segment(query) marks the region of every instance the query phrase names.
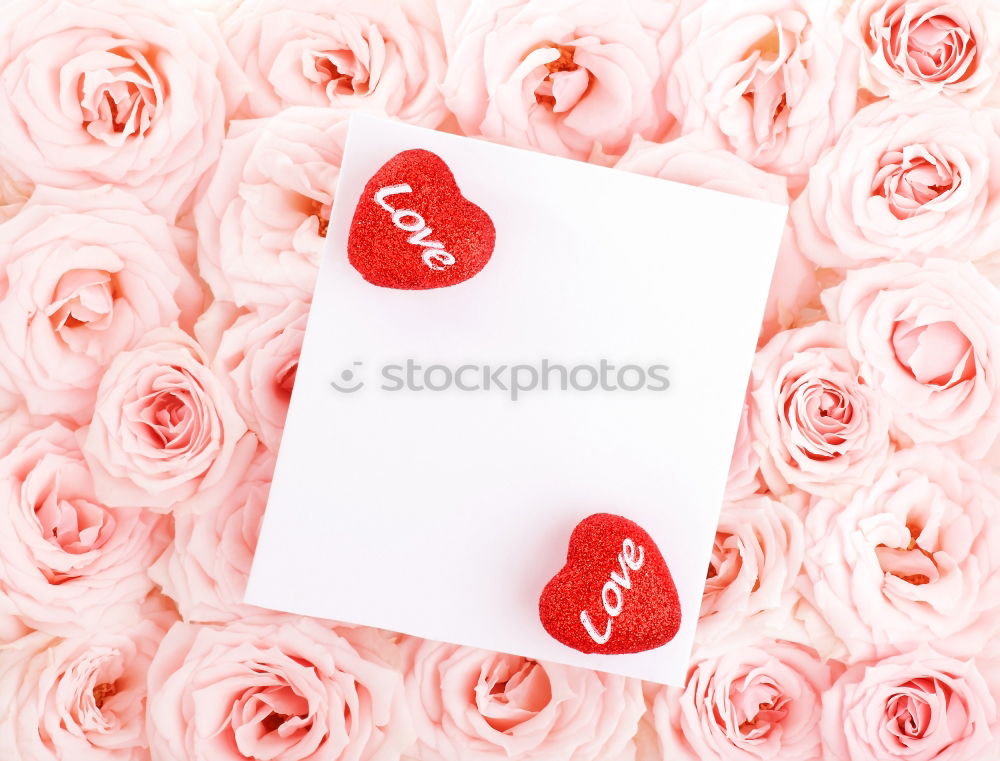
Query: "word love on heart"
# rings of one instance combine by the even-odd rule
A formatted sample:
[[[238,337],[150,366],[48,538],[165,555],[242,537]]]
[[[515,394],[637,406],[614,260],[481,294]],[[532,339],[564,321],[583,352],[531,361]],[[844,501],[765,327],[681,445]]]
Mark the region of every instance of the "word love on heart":
[[[641,652],[663,646],[675,637],[681,622],[681,608],[675,585],[666,563],[651,536],[637,524],[619,515],[599,513],[587,517],[577,525],[570,536],[565,565],[545,586],[539,599],[539,618],[545,630],[555,639],[572,648],[585,653],[620,654]]]
[[[423,262],[432,269],[440,270],[455,263],[455,257],[444,250],[444,244],[438,241],[434,241],[427,239],[432,231],[420,214],[410,209],[395,209],[384,200],[389,196],[404,193],[412,193],[412,187],[406,183],[389,186],[381,189],[375,194],[374,199],[377,203],[390,213],[393,224],[401,230],[413,233],[406,241],[410,244],[427,248],[421,257]]]
[[[621,614],[624,605],[622,589],[631,589],[631,582],[629,570],[638,571],[642,566],[644,558],[644,551],[641,546],[637,548],[632,539],[626,538],[622,544],[622,550],[618,555],[618,560],[621,572],[611,571],[609,581],[605,582],[600,595],[607,618],[606,628],[602,634],[595,629],[587,610],[583,610],[580,614],[581,624],[596,644],[604,644],[610,639],[612,628],[612,620]],[[615,601],[611,602],[612,595]]]
[[[420,290],[452,286],[469,279],[481,271],[492,255],[495,244],[495,229],[489,214],[461,194],[451,170],[439,156],[427,150],[413,149],[397,154],[379,169],[365,186],[353,217],[348,238],[348,261],[369,283],[386,288]]]

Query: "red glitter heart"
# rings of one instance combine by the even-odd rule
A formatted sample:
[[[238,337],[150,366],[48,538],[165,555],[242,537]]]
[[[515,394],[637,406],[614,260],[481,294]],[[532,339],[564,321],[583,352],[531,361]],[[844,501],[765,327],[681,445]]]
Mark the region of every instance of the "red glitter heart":
[[[543,626],[552,637],[572,648],[585,653],[618,654],[641,652],[659,647],[674,639],[681,622],[680,603],[671,574],[659,550],[649,534],[634,522],[613,514],[599,513],[587,517],[576,526],[570,537],[566,564],[545,586],[539,600],[539,615]]]
[[[461,194],[451,170],[439,156],[427,150],[415,149],[397,154],[379,169],[366,185],[353,217],[348,238],[348,254],[351,265],[371,284],[389,288],[415,290],[451,286],[473,277],[487,264],[495,246],[495,228],[488,214]]]

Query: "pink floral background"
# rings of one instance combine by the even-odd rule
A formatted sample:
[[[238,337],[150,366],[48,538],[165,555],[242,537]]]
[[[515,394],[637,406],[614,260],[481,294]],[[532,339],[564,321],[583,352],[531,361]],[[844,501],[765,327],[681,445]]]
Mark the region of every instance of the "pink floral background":
[[[0,757],[5,761],[471,761],[824,760],[990,761],[1000,757],[1000,95],[1000,7],[992,0],[623,0],[221,0],[8,0],[0,13],[0,718]],[[705,591],[693,662],[683,689],[256,609],[240,603],[292,387],[313,281],[335,191],[348,115],[360,109],[403,121],[791,205],[790,216],[751,377]]]

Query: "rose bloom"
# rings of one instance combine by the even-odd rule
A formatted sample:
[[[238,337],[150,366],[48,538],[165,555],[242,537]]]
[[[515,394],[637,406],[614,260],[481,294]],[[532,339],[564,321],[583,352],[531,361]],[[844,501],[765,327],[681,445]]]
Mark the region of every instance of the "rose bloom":
[[[1000,500],[1000,479],[988,469],[967,463],[949,450],[930,446],[901,450],[892,456],[883,474],[869,487],[860,488],[846,504],[830,499],[819,499],[810,507],[805,520],[807,545],[801,591],[842,645],[839,652],[847,652],[853,659],[877,657],[923,642],[933,642],[950,652],[976,652],[1000,629],[1000,611],[996,604],[1000,591],[1000,560],[995,552],[1000,543],[997,505]]]
[[[846,37],[861,51],[861,85],[878,96],[913,100],[925,95],[941,93],[955,97],[970,105],[977,105],[996,83],[996,41],[992,39],[997,19],[988,2],[973,0],[957,3],[934,0],[856,0],[850,8],[845,26]]]
[[[674,761],[717,759],[724,761],[755,761],[759,759],[780,759],[784,761],[819,761],[823,757],[818,730],[821,713],[821,696],[839,672],[839,664],[823,664],[814,652],[801,645],[778,641],[736,648],[717,656],[696,658],[689,672],[685,689],[662,687],[656,693],[652,706],[653,722],[660,740],[660,757]]]
[[[400,645],[406,693],[419,738],[414,755],[424,761],[484,761],[516,758],[525,761],[593,761],[618,758],[628,747],[645,708],[640,681],[620,676],[537,661],[517,656],[406,637]]]
[[[227,111],[243,94],[243,80],[210,17],[142,0],[16,0],[4,4],[4,24],[0,36],[0,143],[4,149],[0,162],[15,179],[67,188],[93,188],[106,183],[127,187],[151,208],[172,220],[202,175],[215,162],[224,132]]]
[[[979,457],[989,450],[1000,429],[1000,380],[997,369],[996,347],[1000,345],[1000,293],[970,264],[931,259],[921,266],[905,263],[893,263],[849,271],[844,283],[823,293],[822,299],[831,319],[844,324],[847,348],[859,361],[863,377],[879,391],[891,409],[896,437],[915,442],[952,442],[969,457]]]
[[[703,596],[697,635],[698,643],[724,643],[730,647],[735,639],[757,639],[764,634],[780,632],[789,618],[796,597],[795,583],[802,565],[804,552],[804,532],[801,520],[789,507],[765,495],[755,495],[742,501],[724,504],[716,532]]]
[[[0,226],[0,255],[5,271],[0,277],[0,362],[7,377],[2,384],[23,397],[29,411],[39,414],[60,414],[82,423],[90,417],[98,383],[105,367],[117,353],[133,346],[151,329],[181,321],[190,327],[203,302],[201,290],[182,263],[173,236],[174,230],[129,194],[110,187],[87,191],[70,191],[39,187],[18,215]]]
[[[760,466],[764,481],[773,492],[783,494],[796,487],[811,493],[846,496],[858,485],[870,483],[890,453],[889,412],[881,396],[861,373],[857,362],[845,346],[843,329],[834,323],[824,321],[778,333],[755,355],[750,384],[750,432],[761,459]]]
[[[265,306],[253,311],[241,310],[224,302],[217,302],[200,318],[196,331],[199,340],[212,357],[211,365],[228,390],[244,420],[265,446],[275,453],[278,448],[296,375],[308,312],[308,304],[294,300],[282,308]]]
[[[227,44],[249,79],[250,87],[243,111],[245,116],[269,116],[293,105],[344,108],[369,108],[429,127],[437,126],[447,114],[438,85],[444,75],[445,59],[440,29],[432,5],[424,0],[408,0],[402,3],[389,0],[244,0],[224,22],[222,28]]]
[[[664,36],[673,14],[672,5],[652,0],[630,0],[612,5],[598,0],[485,0],[468,4],[461,14],[442,10],[449,64],[443,87],[447,103],[465,134],[480,134],[491,140],[586,160],[596,148],[617,155],[625,151],[633,134],[660,140],[671,124],[664,105],[662,74],[672,56]]]
[[[1000,247],[1000,110],[966,110],[941,97],[918,103],[885,101],[864,107],[845,129],[837,144],[814,165],[806,191],[792,205],[790,215],[800,248],[819,266],[850,267],[878,260],[901,259],[920,263],[932,256],[956,259],[976,259]]]
[[[730,150],[759,168],[794,178],[796,188],[822,150],[830,144],[854,111],[857,87],[855,53],[844,48],[833,5],[822,0],[758,0],[736,3],[726,0],[682,3],[676,27],[681,51],[668,76],[667,105],[685,133],[708,130],[722,139]]]
[[[169,528],[159,516],[137,506],[109,509],[96,498],[91,477],[72,432],[57,422],[25,435],[0,462],[0,529],[0,596],[9,610],[28,626],[60,636],[74,636],[134,622],[139,617],[139,605],[154,586],[145,571],[169,541]]]
[[[972,660],[958,660],[940,655],[926,646],[873,664],[857,664],[848,669],[823,697],[822,737],[827,761],[855,761],[859,759],[909,759],[913,761],[960,761],[997,758],[999,734],[996,684],[987,682]]]
[[[0,651],[0,693],[9,699],[0,715],[0,746],[8,749],[20,761],[146,761],[150,758],[145,736],[146,672],[159,643],[174,616],[153,599],[144,612],[144,620],[123,629],[103,628],[80,638],[58,639],[36,631]]]
[[[395,761],[413,738],[400,675],[385,663],[390,654],[384,636],[373,630],[338,631],[316,620],[271,614],[216,627],[176,623],[162,642],[149,671],[148,737],[155,761],[241,761],[245,759],[273,759],[277,761]]]
[[[261,448],[232,491],[193,510],[182,511],[174,515],[174,540],[150,569],[150,576],[174,602],[185,620],[199,622],[224,622],[261,612],[242,602],[264,511],[274,467],[274,456]]]
[[[107,505],[120,506],[141,504],[165,512],[176,503],[213,488],[225,489],[225,484],[236,481],[245,469],[258,443],[237,412],[224,387],[207,366],[202,350],[190,337],[176,329],[164,328],[151,332],[136,349],[117,355],[100,382],[93,421],[79,433],[87,461],[93,475],[96,492]]]
[[[199,240],[198,259],[200,273],[218,299],[256,307],[266,305],[285,307],[291,300],[310,301],[337,182],[347,130],[347,111],[328,108],[294,107],[268,119],[237,121],[232,125],[213,176],[199,189],[194,215]]]

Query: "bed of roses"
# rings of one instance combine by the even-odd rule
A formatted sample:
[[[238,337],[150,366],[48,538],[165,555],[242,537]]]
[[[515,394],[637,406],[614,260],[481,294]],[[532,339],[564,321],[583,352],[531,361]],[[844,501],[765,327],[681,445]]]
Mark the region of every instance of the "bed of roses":
[[[622,0],[7,0],[0,12],[0,758],[12,761],[485,761],[820,760],[984,761],[1000,757],[1000,8],[993,0]],[[791,205],[751,378],[705,588],[696,648],[685,688],[668,688],[589,671],[252,608],[241,602],[296,369],[313,281],[334,195],[349,114],[358,108],[402,121]]]

